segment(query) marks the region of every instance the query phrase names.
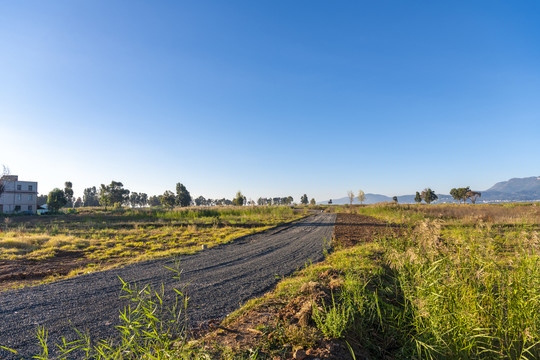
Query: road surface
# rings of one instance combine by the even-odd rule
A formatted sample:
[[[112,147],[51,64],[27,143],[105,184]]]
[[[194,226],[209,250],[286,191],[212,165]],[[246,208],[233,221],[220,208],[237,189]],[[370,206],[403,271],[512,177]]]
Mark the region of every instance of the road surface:
[[[30,358],[39,351],[35,334],[37,326],[45,326],[49,332],[49,347],[60,341],[62,335],[74,340],[73,328],[89,332],[95,339],[114,337],[117,332],[114,326],[119,324],[119,311],[123,309],[128,301],[119,297],[121,288],[120,278],[129,283],[150,284],[158,289],[164,283],[167,293],[173,293],[171,287],[185,287],[189,299],[187,312],[190,327],[211,319],[222,319],[249,299],[261,296],[273,288],[281,276],[289,275],[309,261],[316,262],[323,260],[324,239],[331,240],[334,228],[335,214],[321,213],[300,221],[275,228],[265,232],[247,236],[234,242],[181,258],[179,263],[181,270],[181,284],[173,278],[174,273],[164,267],[174,267],[176,259],[160,259],[130,265],[123,268],[89,274],[49,284],[8,291],[0,293],[0,345],[12,348],[20,353],[13,358]],[[10,353],[0,349],[0,359],[11,358]]]

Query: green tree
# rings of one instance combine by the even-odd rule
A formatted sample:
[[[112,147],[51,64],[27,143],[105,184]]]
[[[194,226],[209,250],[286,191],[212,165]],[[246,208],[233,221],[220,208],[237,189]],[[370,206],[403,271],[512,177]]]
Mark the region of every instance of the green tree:
[[[464,187],[466,188],[452,188],[450,191],[450,195],[461,204],[461,202],[465,203],[466,199],[468,198],[467,194],[470,190],[471,191],[469,187]]]
[[[113,204],[118,204],[123,205],[129,201],[129,197],[130,191],[126,189],[123,188],[123,183],[119,182],[112,181],[109,187],[111,198]]]
[[[65,182],[65,186],[64,193],[66,198],[67,204],[66,202],[66,207],[70,207],[69,208],[73,207],[73,197],[74,193],[73,191],[72,184],[70,181],[66,181],[68,182]]]
[[[83,206],[85,207],[96,206],[100,206],[99,199],[95,185],[94,187],[84,189],[83,194]]]
[[[300,202],[302,203],[300,204],[307,205],[309,202],[308,198],[306,194],[305,194],[302,196],[301,197]]]
[[[139,206],[140,202],[140,198],[138,193],[136,192],[131,192],[129,198],[129,202],[132,208],[133,207]]]
[[[55,212],[66,205],[67,201],[66,197],[64,193],[65,192],[60,189],[56,188],[49,193],[47,201],[47,206],[49,210]]]
[[[194,200],[196,206],[203,206],[207,204],[207,200],[202,196],[200,196]]]
[[[112,203],[110,199],[110,195],[106,185],[102,184],[101,183],[99,194],[99,204],[104,207],[107,208],[107,206],[112,205]]]
[[[153,195],[148,198],[148,203],[151,207],[158,206],[161,204],[160,197],[162,195],[158,196]]]
[[[181,207],[186,207],[190,205],[192,200],[191,196],[189,192],[183,184],[177,182],[176,187],[176,205],[180,206]]]
[[[393,196],[393,201],[396,203],[398,203],[398,197],[397,196]]]
[[[238,191],[235,198],[232,200],[233,204],[239,206],[243,206],[246,202],[246,197],[240,192],[242,191]]]
[[[161,204],[165,207],[169,207],[170,208],[174,207],[176,200],[177,200],[173,192],[168,190],[164,192],[160,199]]]
[[[416,203],[420,203],[422,202],[422,198],[420,193],[417,191],[414,199]]]
[[[316,202],[314,198],[313,197],[310,201],[311,206],[312,205],[316,205]]]
[[[101,184],[100,193],[100,197],[99,201],[100,205],[107,207],[108,206],[112,206],[116,204],[123,205],[129,201],[129,197],[130,191],[123,188],[123,184],[120,182],[112,181],[110,185],[105,186],[104,184]]]
[[[429,188],[425,188],[421,195],[423,200],[428,204],[429,204],[432,202],[437,200],[438,198],[434,191]]]
[[[74,203],[74,207],[77,208],[81,207],[82,205],[82,200],[79,196]]]
[[[359,190],[358,195],[357,197],[360,203],[362,204],[365,200],[365,194],[363,190]]]
[[[147,206],[148,202],[148,195],[145,193],[139,193],[139,206],[143,207]]]

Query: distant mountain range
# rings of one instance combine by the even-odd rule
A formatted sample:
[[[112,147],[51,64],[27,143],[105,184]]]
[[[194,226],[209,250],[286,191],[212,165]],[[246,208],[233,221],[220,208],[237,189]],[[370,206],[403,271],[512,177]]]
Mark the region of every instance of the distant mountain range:
[[[480,199],[476,203],[510,202],[533,201],[540,201],[540,177],[528,177],[526,178],[513,178],[507,181],[499,182],[494,185],[485,191],[481,191],[482,195]],[[372,204],[382,202],[392,201],[392,197],[378,194],[368,193],[363,204]],[[435,203],[457,203],[449,194],[437,194],[439,198]],[[414,203],[415,194],[398,196],[398,203]],[[349,204],[349,197],[343,197],[336,199],[332,199],[332,203],[340,205],[345,204]],[[358,200],[355,196],[353,204],[359,204]],[[327,204],[329,200],[318,203],[321,204]]]

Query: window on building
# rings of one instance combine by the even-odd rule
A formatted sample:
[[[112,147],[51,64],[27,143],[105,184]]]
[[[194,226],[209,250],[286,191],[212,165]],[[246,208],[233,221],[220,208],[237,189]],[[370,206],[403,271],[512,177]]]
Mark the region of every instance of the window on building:
[[[17,194],[16,198],[18,198],[16,199],[20,201],[21,199],[21,194]]]
[[[21,206],[20,205],[16,205],[18,206],[15,206],[14,210],[15,212],[19,212],[21,210]]]
[[[33,200],[33,195],[31,194],[29,195],[28,196],[28,200],[31,201]]]
[[[28,207],[28,211],[33,211],[32,206],[33,205],[29,205]]]
[[[17,185],[17,189],[19,192],[22,188],[22,186],[21,185]]]
[[[29,191],[33,191],[33,186],[32,185],[28,185],[28,189]]]

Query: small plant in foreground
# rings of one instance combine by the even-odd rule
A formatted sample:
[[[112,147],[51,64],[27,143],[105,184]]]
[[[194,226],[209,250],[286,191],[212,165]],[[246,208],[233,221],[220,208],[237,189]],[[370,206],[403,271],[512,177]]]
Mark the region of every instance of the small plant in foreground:
[[[328,338],[341,338],[343,334],[349,325],[350,321],[352,318],[351,313],[351,309],[343,304],[336,304],[333,293],[332,294],[332,306],[327,308],[323,299],[322,306],[322,311],[313,303],[313,313],[312,317],[316,324],[318,329]]]

